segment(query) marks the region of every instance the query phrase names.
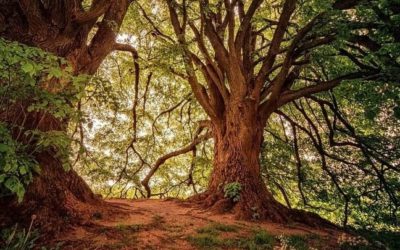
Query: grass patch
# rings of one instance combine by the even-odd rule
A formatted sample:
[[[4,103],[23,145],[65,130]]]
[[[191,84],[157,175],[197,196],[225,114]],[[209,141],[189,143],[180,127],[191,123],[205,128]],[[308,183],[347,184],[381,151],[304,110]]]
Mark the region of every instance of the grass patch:
[[[271,235],[264,230],[257,229],[259,230],[253,230],[253,234],[251,237],[247,238],[243,238],[238,240],[238,246],[240,249],[259,250],[266,250],[273,249],[274,246],[276,241],[275,237]]]
[[[210,224],[209,226],[199,229],[197,234],[193,236],[188,237],[188,241],[194,246],[200,249],[221,249],[219,248],[230,249],[234,248],[236,249],[259,250],[268,250],[273,249],[276,242],[276,239],[265,231],[263,230],[254,230],[251,236],[243,238],[220,238],[219,236],[220,232],[238,232],[238,226],[225,225],[221,226],[221,225]]]
[[[289,236],[284,236],[280,237],[280,240],[283,247],[286,247],[290,249],[301,250],[307,250],[309,249],[308,242],[308,237],[303,235],[291,235]]]
[[[12,228],[4,229],[0,231],[0,249],[7,250],[34,249],[36,244],[37,239],[39,238],[39,234],[37,230],[31,230],[31,229],[33,221],[32,219],[31,225],[28,230],[23,229],[25,228],[19,229],[17,224]]]
[[[205,233],[201,233],[194,236],[190,236],[188,237],[188,241],[193,245],[199,248],[200,249],[215,249],[219,247],[223,247],[224,246],[223,241],[222,241],[215,235]]]
[[[217,235],[221,232],[237,232],[238,230],[238,226],[234,225],[230,225],[219,223],[211,223],[211,224],[205,227],[201,228],[197,230],[198,233],[207,234]]]

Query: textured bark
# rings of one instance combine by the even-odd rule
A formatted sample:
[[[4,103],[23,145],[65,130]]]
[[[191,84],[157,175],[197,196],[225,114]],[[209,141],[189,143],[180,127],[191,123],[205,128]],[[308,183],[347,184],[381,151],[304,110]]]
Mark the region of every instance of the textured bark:
[[[82,1],[77,0],[51,1],[27,0],[17,1],[12,0],[0,2],[0,35],[4,38],[40,48],[46,51],[67,59],[73,67],[75,74],[94,74],[103,60],[115,47],[115,37],[125,15],[130,2],[129,0],[111,1],[94,0],[89,10],[85,11],[82,6]],[[35,156],[41,168],[41,174],[35,177],[26,194],[22,203],[18,203],[14,199],[6,198],[0,199],[0,226],[17,222],[29,223],[32,215],[36,215],[38,223],[43,231],[50,231],[55,232],[66,227],[65,222],[71,223],[81,221],[91,213],[100,209],[101,200],[95,196],[83,179],[73,170],[65,171],[58,159],[54,156],[56,152],[48,151]],[[14,124],[23,125],[24,129],[36,128],[42,131],[54,130],[59,131],[65,130],[68,120],[60,121],[48,114],[26,112],[27,103],[23,103],[10,108],[13,112],[5,114],[0,114],[0,120]],[[52,81],[49,86],[45,86],[46,90],[53,92],[62,92],[64,86]],[[97,24],[96,33],[88,44],[89,34]],[[27,118],[24,122],[18,118],[21,113],[27,114]],[[102,22],[96,23],[101,16],[103,16]]]
[[[267,189],[261,178],[259,160],[260,147],[262,140],[262,125],[257,117],[252,101],[241,101],[230,104],[224,120],[215,122],[213,130],[214,136],[214,169],[211,177],[205,202],[205,206],[211,206],[220,211],[233,209],[237,216],[242,219],[255,218],[260,218],[271,219],[277,221],[285,221],[284,210],[280,209],[281,205],[274,201],[271,194]],[[224,197],[224,185],[234,182],[240,183],[241,187],[240,198],[236,204],[228,198]]]
[[[267,220],[279,223],[298,222],[315,226],[329,226],[331,224],[316,215],[302,211],[288,208],[275,200],[261,176],[260,163],[259,159],[261,146],[263,139],[263,124],[262,119],[258,116],[251,99],[246,101],[241,101],[230,104],[224,120],[220,121],[215,121],[213,130],[214,136],[214,159],[213,170],[207,191],[193,198],[206,207],[218,212],[224,212],[231,211],[240,219]],[[235,202],[225,196],[224,189],[225,185],[234,182],[240,183],[241,188],[239,201]]]
[[[56,151],[51,150],[39,153],[34,156],[39,165],[41,170],[41,174],[34,177],[33,181],[28,187],[24,199],[20,204],[14,197],[8,197],[0,199],[0,226],[9,226],[15,223],[26,224],[30,222],[32,216],[35,215],[36,219],[35,227],[40,227],[42,232],[51,232],[55,233],[67,228],[66,221],[70,223],[76,223],[88,218],[97,211],[96,207],[102,204],[101,200],[95,196],[83,179],[72,169],[68,171],[64,170],[60,161],[56,156]],[[66,122],[56,119],[51,115],[40,112],[26,112],[27,103],[10,107],[6,113],[0,113],[0,120],[7,123],[14,124],[20,124],[23,128],[14,129],[13,136],[23,143],[33,143],[28,137],[16,135],[23,135],[25,130],[37,129],[44,132],[49,131],[61,131],[65,130]],[[18,114],[27,114],[25,116]]]

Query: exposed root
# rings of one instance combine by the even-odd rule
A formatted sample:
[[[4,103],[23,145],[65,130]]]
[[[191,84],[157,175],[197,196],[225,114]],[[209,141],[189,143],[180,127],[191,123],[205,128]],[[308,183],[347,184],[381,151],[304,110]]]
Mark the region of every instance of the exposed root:
[[[19,204],[13,197],[4,198],[0,199],[0,227],[6,227],[13,226],[16,222],[21,226],[29,225],[32,219],[35,218],[33,227],[47,234],[56,234],[65,230],[71,225],[84,224],[93,216],[100,216],[109,210],[104,202],[97,196],[93,193],[81,177],[73,170],[67,172],[62,169],[59,162],[48,154],[37,157],[41,166],[41,174],[35,178],[29,187],[23,201]]]
[[[262,198],[260,197],[253,197],[255,198],[250,200],[244,198],[235,203],[221,195],[215,192],[208,192],[210,191],[194,196],[188,199],[189,202],[199,205],[203,208],[218,213],[233,213],[236,219],[247,220],[258,220],[284,224],[296,223],[309,226],[316,228],[337,228],[337,226],[314,213],[296,209],[290,209],[275,200],[275,199],[267,197]]]

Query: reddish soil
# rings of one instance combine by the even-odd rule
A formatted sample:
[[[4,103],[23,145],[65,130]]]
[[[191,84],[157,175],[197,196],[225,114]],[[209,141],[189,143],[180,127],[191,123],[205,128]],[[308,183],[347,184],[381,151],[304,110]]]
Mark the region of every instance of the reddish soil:
[[[337,249],[338,238],[343,236],[343,232],[335,229],[318,229],[296,224],[281,225],[265,222],[236,221],[232,214],[216,214],[201,209],[191,204],[174,200],[113,200],[105,201],[114,208],[115,213],[94,213],[89,220],[82,225],[71,228],[55,239],[48,240],[46,244],[47,248],[56,246],[57,243],[62,242],[60,249],[150,249],[197,249],[187,238],[197,234],[198,229],[203,228],[213,223],[221,223],[225,225],[235,225],[240,229],[235,232],[223,233],[220,237],[227,238],[247,237],[256,229],[262,229],[274,236],[284,235],[288,236],[292,235],[315,236],[318,240],[316,249]],[[273,249],[284,249],[279,244]]]

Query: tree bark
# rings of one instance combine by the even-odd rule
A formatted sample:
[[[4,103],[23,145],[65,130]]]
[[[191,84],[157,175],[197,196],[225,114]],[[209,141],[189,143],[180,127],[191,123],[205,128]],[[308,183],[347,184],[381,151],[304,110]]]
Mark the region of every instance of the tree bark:
[[[256,219],[270,219],[276,221],[285,221],[285,214],[283,214],[282,205],[275,201],[270,193],[267,189],[261,177],[259,158],[260,151],[263,135],[263,126],[254,109],[254,103],[250,101],[238,101],[236,102],[231,102],[223,120],[213,121],[214,147],[214,166],[205,200],[205,205],[221,211],[233,209],[238,218],[245,219],[253,218]],[[235,202],[225,196],[224,191],[224,186],[230,183],[239,183],[241,188],[239,201]]]
[[[104,59],[114,48],[116,35],[131,1],[125,0],[113,1],[93,1],[90,10],[85,11],[81,5],[81,1],[70,0],[49,2],[49,3],[37,0],[23,1],[12,0],[0,4],[0,36],[6,39],[37,47],[45,51],[67,59],[73,68],[75,74],[94,74]],[[60,161],[54,156],[56,152],[48,151],[35,156],[41,168],[41,174],[36,176],[27,189],[23,202],[19,203],[13,198],[0,198],[0,227],[16,223],[29,224],[32,215],[36,215],[35,226],[39,225],[42,232],[57,232],[65,228],[69,224],[79,222],[102,209],[100,199],[96,197],[81,177],[72,169],[68,171],[64,170]],[[14,112],[0,113],[0,121],[7,122],[12,122],[17,125],[23,125],[23,130],[31,129],[65,131],[67,122],[59,120],[48,114],[31,112],[26,112],[27,102],[10,107]],[[45,89],[52,92],[61,92],[65,86],[53,82]],[[27,115],[27,119],[23,122],[14,119],[22,113]],[[93,38],[88,42],[90,33],[97,24],[97,29]],[[102,20],[97,22],[102,15]]]
[[[214,157],[213,170],[207,191],[204,193],[194,197],[193,200],[199,201],[204,206],[218,212],[233,212],[238,219],[267,220],[279,223],[298,222],[315,226],[326,226],[331,224],[316,215],[302,211],[288,208],[274,199],[261,176],[260,161],[260,156],[261,144],[263,141],[263,133],[264,123],[257,113],[254,107],[254,101],[250,100],[246,100],[229,103],[224,120],[213,121],[214,151]],[[225,196],[224,187],[230,183],[239,183],[241,187],[239,200],[235,201]]]
[[[32,183],[27,187],[27,191],[22,202],[18,202],[15,197],[4,197],[0,199],[0,227],[10,226],[16,223],[24,225],[28,225],[35,214],[35,227],[41,229],[41,232],[52,233],[56,233],[68,228],[68,225],[84,221],[95,213],[99,211],[99,206],[102,205],[101,199],[96,196],[85,182],[73,169],[65,170],[56,154],[56,150],[50,150],[33,155],[38,163],[40,167],[40,174],[35,176]],[[9,108],[6,113],[0,113],[0,120],[7,123],[21,125],[21,127],[12,131],[15,138],[19,138],[18,140],[23,143],[29,143],[30,139],[23,136],[18,137],[17,134],[23,134],[26,130],[37,129],[43,132],[52,131],[65,131],[66,127],[66,121],[62,121],[46,113],[40,112],[27,112],[25,104],[17,105]],[[17,114],[26,114],[25,117]]]

